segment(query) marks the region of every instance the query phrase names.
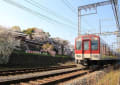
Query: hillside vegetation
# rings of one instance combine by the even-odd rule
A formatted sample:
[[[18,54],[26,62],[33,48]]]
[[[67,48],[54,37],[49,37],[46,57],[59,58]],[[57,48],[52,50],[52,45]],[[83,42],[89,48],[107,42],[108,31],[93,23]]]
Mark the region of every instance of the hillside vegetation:
[[[98,81],[96,85],[120,85],[120,69],[118,70],[113,70],[105,75],[105,76],[102,77],[101,80]]]

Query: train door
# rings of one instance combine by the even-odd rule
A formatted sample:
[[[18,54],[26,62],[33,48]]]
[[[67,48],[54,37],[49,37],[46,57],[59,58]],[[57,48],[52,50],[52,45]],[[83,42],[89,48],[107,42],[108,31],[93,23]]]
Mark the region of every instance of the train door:
[[[91,42],[88,38],[87,40],[83,40],[82,47],[82,55],[83,59],[82,64],[86,66],[87,66],[91,63],[89,62],[91,55],[91,44],[90,46]]]
[[[90,51],[91,51],[90,48],[91,50],[90,40],[83,40],[83,46],[82,50],[83,58],[86,59],[90,58],[90,54],[91,56]]]

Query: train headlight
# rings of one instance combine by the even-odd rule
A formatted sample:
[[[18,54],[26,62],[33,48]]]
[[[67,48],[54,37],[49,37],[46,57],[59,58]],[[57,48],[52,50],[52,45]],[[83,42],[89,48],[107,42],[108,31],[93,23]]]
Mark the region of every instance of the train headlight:
[[[80,58],[81,56],[82,55],[77,55],[75,56]]]

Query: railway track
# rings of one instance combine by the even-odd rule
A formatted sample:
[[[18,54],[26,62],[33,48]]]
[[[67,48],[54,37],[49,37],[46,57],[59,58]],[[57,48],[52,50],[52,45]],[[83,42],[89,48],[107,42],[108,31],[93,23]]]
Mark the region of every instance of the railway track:
[[[20,83],[16,85],[51,85],[52,85],[58,82],[61,82],[66,80],[69,79],[73,78],[78,76],[87,74],[87,73],[91,71],[88,70],[80,70],[73,72],[69,73],[61,74],[54,76],[53,76],[46,78],[41,79],[31,80],[25,83]],[[13,84],[15,85],[17,84]]]
[[[67,80],[71,80],[69,79],[75,78],[79,76],[80,78],[80,76],[83,77],[81,76],[86,75],[92,72],[102,69],[106,69],[111,67],[111,65],[106,65],[108,66],[104,66],[100,68],[89,69],[87,68],[83,68],[79,70],[71,72],[68,72],[61,74],[53,76],[51,76],[46,78],[31,80],[26,82],[22,82],[18,84],[12,84],[15,85],[57,85],[57,83],[66,81]]]
[[[67,79],[74,76],[74,77],[80,75],[84,74],[88,72],[89,71],[84,68],[78,67],[74,67],[76,68],[70,68],[64,69],[66,68],[62,69],[55,70],[40,72],[26,74],[14,75],[0,77],[0,85],[11,85],[9,84],[16,85],[25,85],[27,84],[38,85],[37,83],[41,84],[42,85],[50,83],[54,83],[58,81],[60,81],[66,79]],[[37,82],[35,81],[40,81],[35,84],[31,84],[34,82]]]
[[[76,65],[67,65],[65,66],[58,66],[46,67],[32,68],[27,68],[15,70],[12,70],[0,71],[0,76],[14,75],[18,74],[22,74],[29,73],[38,72],[47,71],[60,69],[69,68],[76,67]]]
[[[80,76],[87,75],[89,73],[102,69],[108,68],[108,66],[105,66],[101,68],[90,69],[83,67],[85,68],[78,67],[72,68],[74,67],[70,68],[66,68],[54,70],[46,71],[42,72],[38,72],[26,74],[14,75],[0,77],[0,85],[54,85],[61,82],[74,78]]]

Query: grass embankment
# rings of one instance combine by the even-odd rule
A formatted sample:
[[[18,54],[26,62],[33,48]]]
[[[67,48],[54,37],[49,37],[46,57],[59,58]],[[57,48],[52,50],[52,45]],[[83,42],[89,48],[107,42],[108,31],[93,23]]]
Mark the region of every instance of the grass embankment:
[[[116,65],[114,66],[113,66],[103,70],[94,72],[95,74],[88,75],[88,77],[82,80],[82,83],[78,85],[120,85],[120,65]]]
[[[95,85],[120,85],[120,69],[118,70],[113,70],[108,73],[99,80]]]

